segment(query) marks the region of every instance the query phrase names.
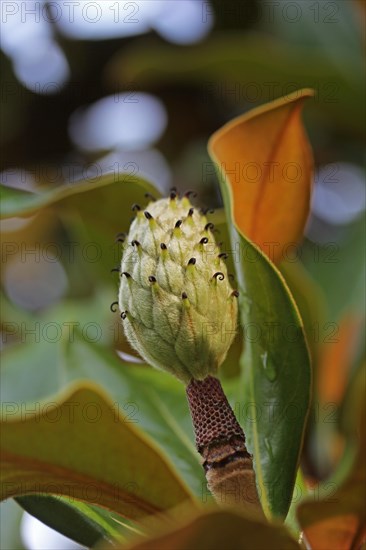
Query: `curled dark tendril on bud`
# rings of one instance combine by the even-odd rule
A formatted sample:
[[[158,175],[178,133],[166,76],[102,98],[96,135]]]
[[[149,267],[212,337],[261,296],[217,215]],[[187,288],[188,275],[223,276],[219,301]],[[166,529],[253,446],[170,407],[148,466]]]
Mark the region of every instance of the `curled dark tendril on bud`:
[[[180,228],[180,227],[182,224],[182,220],[178,220],[175,225],[175,228]]]
[[[225,260],[228,258],[228,254],[224,252],[222,254],[221,252],[218,256],[218,258]]]
[[[114,314],[117,311],[118,307],[118,302],[116,301],[114,302],[110,305],[110,309]]]
[[[231,296],[236,297],[240,296],[239,295],[239,291],[235,289],[235,290],[232,291]]]
[[[134,211],[140,211],[141,209],[141,207],[136,203],[134,203],[131,208],[133,212]]]
[[[225,276],[222,272],[216,272],[213,276],[216,280],[219,279],[220,281],[224,280]]]
[[[203,215],[212,214],[215,212],[214,209],[210,208],[202,208],[201,211]]]
[[[125,320],[127,316],[128,312],[127,310],[123,312],[122,312],[120,316],[122,320]]]
[[[181,296],[182,296],[182,299],[187,299],[188,297],[186,293],[187,292],[183,292]]]
[[[196,258],[192,257],[188,262],[188,265],[195,265],[196,263]]]
[[[172,190],[170,193],[170,195],[169,195],[171,200],[173,200],[177,197],[177,193],[176,190]]]
[[[156,282],[156,278],[154,276],[150,275],[148,278],[148,279],[150,283],[154,283]]]
[[[120,267],[114,267],[116,268],[112,268],[110,271],[112,272],[110,273],[117,272],[119,273],[120,271]]]
[[[136,246],[136,247],[140,246],[140,242],[137,240],[133,240],[131,243],[132,246]]]
[[[145,218],[149,220],[151,220],[153,218],[151,214],[147,211],[144,211]]]
[[[128,272],[122,272],[122,276],[123,274],[127,279],[132,277],[131,276]]]
[[[194,208],[190,208],[188,212],[188,216],[193,216],[194,210]]]
[[[184,194],[184,197],[189,198],[192,196],[193,198],[197,197],[197,193],[195,191],[191,190],[187,190]]]
[[[208,243],[208,239],[207,237],[203,237],[199,242],[199,244],[206,244]]]
[[[207,232],[209,230],[213,231],[215,227],[213,223],[212,222],[208,222],[205,226],[204,228]]]
[[[167,250],[167,245],[166,247],[165,243],[161,243],[160,246],[161,250]]]

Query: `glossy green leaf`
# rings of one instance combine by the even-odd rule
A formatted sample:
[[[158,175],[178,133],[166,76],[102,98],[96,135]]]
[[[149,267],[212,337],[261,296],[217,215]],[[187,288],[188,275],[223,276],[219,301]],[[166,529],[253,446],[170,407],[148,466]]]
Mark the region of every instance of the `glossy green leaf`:
[[[271,525],[262,521],[254,515],[243,515],[230,510],[219,510],[203,515],[198,515],[188,520],[179,519],[175,528],[169,531],[160,529],[160,533],[152,533],[150,538],[138,539],[126,545],[118,546],[118,550],[179,550],[200,549],[214,550],[224,548],[240,550],[262,550],[266,548],[273,550],[295,550],[300,547],[285,528],[280,525]],[[99,548],[107,549],[106,545]]]
[[[0,188],[1,210],[1,219],[5,219],[9,217],[32,213],[37,209],[45,205],[50,197],[50,193],[46,193],[42,195],[10,187],[7,187],[1,184]]]
[[[15,216],[24,216],[32,214],[38,209],[55,204],[63,208],[81,206],[89,215],[100,214],[100,208],[103,203],[103,208],[114,207],[113,210],[119,207],[123,213],[126,208],[126,197],[133,190],[140,199],[144,199],[144,193],[148,192],[160,195],[153,184],[144,179],[128,173],[112,173],[88,180],[82,180],[74,184],[68,184],[46,191],[37,194],[0,185],[0,196],[2,205],[0,218],[4,219]],[[119,201],[116,206],[115,201]],[[112,193],[110,188],[112,185]]]
[[[291,501],[309,406],[311,381],[310,360],[301,319],[291,294],[278,270],[258,248],[244,237],[233,224],[233,198],[226,180],[221,180],[221,187],[231,235],[231,247],[236,259],[235,266],[238,280],[240,311],[240,331],[243,338],[244,352],[241,360],[242,380],[238,390],[237,414],[245,430],[249,450],[253,453],[258,490],[265,514],[280,517],[286,516]],[[212,159],[218,164],[219,159],[210,151]]]
[[[285,525],[296,538],[299,539],[301,533],[301,529],[297,520],[296,513],[297,508],[299,505],[300,501],[304,499],[308,494],[308,490],[306,486],[304,477],[300,467],[297,474],[293,493],[289,510],[285,521]]]
[[[75,541],[86,546],[90,546],[101,540],[108,541],[120,541],[127,540],[134,534],[144,531],[134,522],[103,508],[73,499],[59,496],[47,496],[38,494],[19,497],[14,499],[22,508],[42,522]],[[6,505],[1,502],[1,506]],[[12,502],[8,499],[7,503]]]
[[[83,512],[80,511],[73,501],[64,498],[41,495],[17,497],[16,500],[23,509],[53,529],[80,544],[88,547],[92,546],[101,540],[111,540],[112,536],[118,537],[118,531],[115,524],[114,529],[101,517],[95,518],[96,513],[88,515],[88,505],[84,505]],[[104,524],[103,528],[100,524]]]
[[[135,365],[122,362],[118,357],[104,348],[84,341],[78,337],[73,345],[68,345],[65,354],[69,367],[68,376],[78,379],[87,378],[98,381],[118,402],[131,423],[139,426],[154,439],[170,459],[179,473],[192,490],[200,497],[205,494],[205,480],[198,453],[195,448],[192,426],[184,386],[168,374],[158,372],[144,365]]]
[[[102,386],[114,399],[131,424],[138,426],[151,436],[170,459],[185,481],[199,497],[206,494],[204,474],[194,444],[193,430],[183,385],[170,376],[156,371],[144,365],[134,364],[122,360],[102,345],[102,341],[94,343],[88,339],[95,336],[95,332],[85,330],[87,320],[94,323],[99,320],[100,334],[109,336],[110,328],[108,322],[93,316],[93,309],[90,305],[78,315],[77,310],[81,306],[74,302],[57,308],[38,320],[40,338],[38,342],[34,342],[34,336],[29,334],[29,344],[15,345],[4,350],[1,392],[2,401],[18,410],[23,405],[32,408],[32,404],[58,391],[71,381],[82,380],[93,380]],[[63,338],[53,343],[42,339],[42,333],[46,335],[46,327],[57,320]],[[103,303],[96,299],[94,305],[102,311]],[[79,321],[78,330],[72,328],[70,323]],[[107,316],[114,317],[106,307]]]
[[[184,502],[194,503],[191,493],[150,440],[136,427],[129,423],[116,404],[94,384],[84,382],[73,386],[63,393],[41,402],[34,413],[10,414],[6,408],[3,412],[1,447],[2,481],[2,499],[14,496],[43,493],[59,494],[89,503],[95,503],[129,518],[138,520],[149,514],[162,513]]]
[[[114,241],[116,234],[128,229],[133,213],[130,209],[135,202],[143,206],[151,200],[145,197],[146,192],[158,198],[161,194],[153,185],[144,179],[131,174],[115,174],[111,173],[94,179],[62,186],[36,194],[17,189],[0,186],[2,219],[14,217],[25,217],[38,214],[36,220],[32,221],[32,231],[27,231],[27,227],[22,231],[9,234],[9,242],[27,249],[36,248],[42,257],[52,256],[56,244],[56,254],[60,249],[60,257],[73,284],[73,290],[80,285],[80,279],[90,286],[94,279],[91,274],[101,275],[111,281],[110,270],[120,262],[122,251],[122,244]],[[4,261],[11,261],[15,256],[11,249]],[[50,244],[51,252],[43,252]]]

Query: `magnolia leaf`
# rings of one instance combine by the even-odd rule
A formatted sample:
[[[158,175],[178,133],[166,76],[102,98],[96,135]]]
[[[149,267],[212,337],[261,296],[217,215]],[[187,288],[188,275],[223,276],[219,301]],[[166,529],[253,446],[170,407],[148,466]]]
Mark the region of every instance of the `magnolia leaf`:
[[[171,376],[141,364],[133,364],[126,360],[122,360],[113,352],[88,337],[94,338],[95,334],[92,327],[99,326],[99,334],[109,333],[108,321],[103,319],[104,309],[109,317],[114,316],[103,306],[103,298],[99,301],[96,297],[94,302],[81,306],[76,302],[67,302],[38,318],[41,336],[39,342],[8,346],[3,353],[1,395],[3,406],[19,412],[26,402],[28,409],[39,406],[40,401],[62,390],[67,384],[82,380],[89,380],[98,383],[112,398],[126,417],[127,422],[138,427],[150,436],[166,455],[192,491],[198,496],[202,496],[205,486],[205,477],[194,443],[194,437],[184,387],[178,380]],[[47,327],[51,327],[50,336],[56,319],[60,337],[59,341],[47,341]],[[70,326],[70,319],[78,319],[79,330]],[[91,330],[89,334],[85,328],[92,319]],[[16,328],[20,326],[20,320],[14,318]],[[101,317],[95,316],[95,308],[99,309]],[[3,328],[4,335],[7,328],[5,324]],[[8,328],[12,328],[12,323],[8,323]]]
[[[4,263],[15,260],[21,261],[25,250],[34,250],[42,260],[55,256],[61,260],[67,272],[72,292],[85,295],[85,291],[94,283],[96,276],[111,280],[110,270],[120,263],[123,244],[115,241],[116,233],[127,231],[133,214],[131,207],[135,202],[142,206],[150,200],[150,195],[159,198],[160,192],[147,180],[134,174],[122,173],[110,173],[90,180],[83,180],[71,185],[67,184],[38,193],[32,193],[22,190],[0,186],[1,205],[1,216],[5,230],[9,232],[2,248],[2,258]],[[17,231],[11,231],[12,227],[19,227],[19,222],[29,223]]]
[[[132,173],[110,173],[88,180],[81,180],[74,184],[65,184],[59,187],[38,193],[32,193],[28,191],[7,187],[0,184],[0,194],[2,206],[1,213],[1,219],[4,219],[15,216],[26,216],[32,214],[40,208],[60,203],[60,206],[86,206],[91,195],[82,195],[85,193],[93,193],[93,198],[98,203],[94,205],[93,210],[96,214],[100,209],[101,202],[96,200],[104,198],[108,200],[108,204],[113,206],[113,200],[117,200],[115,196],[112,198],[108,188],[114,185],[118,194],[122,197],[131,192],[131,188],[135,187],[135,192],[142,198],[144,192],[160,194],[154,186],[145,179],[137,176]],[[125,201],[121,200],[120,206],[125,207]]]
[[[248,448],[253,454],[258,490],[263,508],[267,516],[285,517],[290,506],[310,403],[311,387],[311,374],[310,359],[301,318],[287,286],[280,274],[263,253],[251,243],[233,231],[233,239],[249,257],[257,259],[253,262],[241,261],[237,266],[240,318],[240,330],[243,340],[243,353],[241,358],[242,380],[238,390],[237,411],[247,437]]]
[[[138,519],[150,514],[162,513],[186,501],[195,506],[192,495],[151,441],[122,415],[120,409],[95,384],[81,383],[74,386],[65,393],[43,402],[31,412],[14,415],[14,411],[4,410],[6,418],[2,421],[1,456],[1,499],[30,494],[56,494],[104,507],[131,519]]]
[[[262,252],[246,238],[233,216],[237,198],[224,172],[219,170],[220,183],[229,227],[232,252],[238,280],[240,315],[240,331],[242,335],[244,351],[241,360],[243,379],[238,389],[237,414],[247,436],[248,448],[253,455],[257,486],[264,512],[268,516],[285,517],[290,506],[300,455],[304,431],[310,403],[311,379],[310,359],[301,318],[290,292],[281,274]],[[209,150],[214,161],[218,161],[211,146]]]
[[[92,546],[102,539],[109,540],[119,536],[116,522],[113,526],[105,521],[105,519],[87,505],[83,505],[82,511],[78,509],[76,502],[68,502],[64,497],[59,497],[36,495],[21,496],[15,499],[22,508],[35,517],[53,529],[78,543],[88,547]]]
[[[300,119],[301,109],[306,98],[311,97],[314,92],[305,89],[252,110],[228,123],[211,137],[209,143],[209,151],[218,164],[217,169],[222,172],[230,188],[233,199],[232,208],[232,218],[240,232],[259,246],[274,262],[281,262],[288,248],[298,242],[302,235],[309,212],[313,164],[311,150]]]
[[[176,528],[171,531],[153,535],[148,539],[141,539],[122,546],[118,546],[116,550],[171,550],[206,549],[233,548],[237,550],[262,550],[267,547],[273,550],[297,550],[299,546],[284,527],[280,525],[265,523],[254,515],[243,515],[230,510],[218,510],[202,515],[198,515],[182,525],[182,519],[178,524]]]

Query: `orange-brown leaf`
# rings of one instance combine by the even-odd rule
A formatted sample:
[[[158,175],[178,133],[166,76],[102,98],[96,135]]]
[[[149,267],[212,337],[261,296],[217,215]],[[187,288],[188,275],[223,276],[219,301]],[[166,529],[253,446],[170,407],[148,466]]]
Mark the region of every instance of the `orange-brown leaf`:
[[[338,333],[334,340],[327,341],[323,344],[320,355],[320,363],[318,369],[318,390],[319,398],[322,403],[335,403],[339,406],[343,398],[349,378],[350,369],[361,337],[362,325],[362,320],[359,315],[349,313],[341,318],[338,327]]]
[[[231,121],[213,135],[208,143],[211,157],[215,159],[223,176],[227,178],[232,196],[233,219],[239,229],[254,242],[275,262],[280,262],[288,244],[298,242],[302,235],[309,211],[313,166],[312,153],[301,120],[301,109],[306,98],[313,96],[312,90],[305,89],[294,93],[251,111]]]
[[[352,548],[356,548],[355,543],[360,536],[355,537],[355,533],[357,533],[359,526],[358,517],[350,514],[346,515],[321,520],[317,523],[312,525],[307,528],[305,538],[312,550],[322,550],[326,548],[331,548],[334,550],[349,550]]]

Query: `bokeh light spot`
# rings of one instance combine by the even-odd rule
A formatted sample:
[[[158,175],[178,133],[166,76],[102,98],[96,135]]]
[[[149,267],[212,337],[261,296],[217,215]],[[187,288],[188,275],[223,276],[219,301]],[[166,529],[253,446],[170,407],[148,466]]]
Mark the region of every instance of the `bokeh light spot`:
[[[79,148],[89,151],[108,149],[117,147],[126,150],[144,149],[159,139],[165,130],[167,123],[167,114],[162,102],[150,94],[130,91],[103,98],[85,109],[80,109],[73,114],[69,122],[69,132],[72,140]]]

